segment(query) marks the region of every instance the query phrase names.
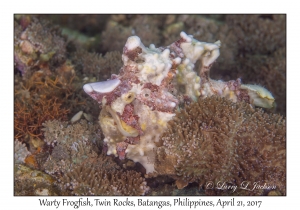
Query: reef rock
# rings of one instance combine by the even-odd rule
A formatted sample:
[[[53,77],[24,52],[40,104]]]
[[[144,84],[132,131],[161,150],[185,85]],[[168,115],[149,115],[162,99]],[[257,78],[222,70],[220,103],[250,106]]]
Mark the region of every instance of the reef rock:
[[[123,49],[122,59],[124,64],[120,71],[119,75],[113,74],[110,80],[100,82],[85,84],[83,88],[85,92],[99,103],[102,107],[99,118],[99,121],[105,137],[104,141],[108,146],[107,155],[113,154],[121,159],[128,158],[136,162],[140,162],[145,168],[147,173],[154,172],[154,163],[157,145],[161,135],[165,130],[169,121],[175,116],[175,111],[180,108],[184,104],[214,95],[227,98],[234,102],[241,101],[266,108],[271,108],[274,102],[274,98],[270,92],[264,88],[256,85],[242,85],[240,79],[225,82],[212,80],[209,76],[209,71],[212,65],[219,56],[220,41],[213,43],[200,42],[184,32],[180,32],[180,39],[166,47],[162,47],[156,48],[152,43],[148,48],[144,46],[139,37],[135,36],[129,37]],[[195,70],[194,72],[195,63],[199,60],[200,62],[199,76]]]

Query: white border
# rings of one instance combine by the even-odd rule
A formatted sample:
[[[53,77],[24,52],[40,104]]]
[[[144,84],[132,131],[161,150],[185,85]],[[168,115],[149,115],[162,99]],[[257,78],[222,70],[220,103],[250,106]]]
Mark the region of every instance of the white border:
[[[300,88],[295,85],[299,85],[299,55],[298,51],[299,25],[299,15],[296,4],[285,1],[280,4],[275,4],[272,0],[264,1],[253,0],[243,2],[239,0],[231,1],[191,1],[187,0],[183,1],[165,1],[159,0],[143,1],[131,0],[119,1],[59,1],[55,0],[49,1],[32,1],[12,1],[9,3],[1,3],[1,16],[0,21],[1,31],[0,35],[1,39],[1,64],[0,68],[2,81],[1,100],[1,150],[0,149],[1,161],[1,188],[0,192],[1,197],[0,206],[1,209],[10,209],[14,208],[23,209],[40,209],[39,202],[37,197],[14,197],[13,194],[13,68],[13,14],[18,13],[126,13],[222,13],[287,13],[287,99],[290,99],[287,103],[287,155],[288,159],[287,168],[287,197],[235,197],[238,199],[245,200],[262,200],[263,204],[260,209],[278,208],[299,206],[298,190],[299,162],[299,129],[299,92]],[[201,199],[208,200],[217,200],[219,197],[201,197]],[[174,199],[174,197],[156,197],[159,200],[163,200]],[[63,197],[51,197],[50,199],[59,199],[63,199]],[[228,199],[231,197],[220,197],[223,199]],[[76,199],[78,198],[67,197],[67,199]],[[153,200],[155,197],[147,197]],[[113,207],[106,209],[116,209]],[[138,196],[132,199],[138,199]]]

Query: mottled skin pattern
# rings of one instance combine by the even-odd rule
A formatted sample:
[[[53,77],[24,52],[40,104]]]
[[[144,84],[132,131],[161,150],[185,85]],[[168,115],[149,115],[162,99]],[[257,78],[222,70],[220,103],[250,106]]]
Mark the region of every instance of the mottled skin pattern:
[[[213,43],[200,42],[182,32],[180,39],[168,46],[156,48],[153,44],[146,48],[137,36],[129,37],[123,49],[122,59],[124,64],[120,71],[119,75],[111,75],[112,84],[118,84],[108,91],[101,91],[101,81],[98,85],[87,84],[85,91],[102,106],[102,110],[100,114],[100,123],[105,137],[104,141],[107,145],[108,150],[106,154],[113,154],[121,159],[129,158],[136,162],[140,162],[146,169],[147,173],[154,171],[154,165],[148,159],[152,159],[153,153],[156,147],[159,137],[166,128],[168,122],[175,115],[175,111],[184,104],[214,95],[227,98],[233,101],[245,101],[249,103],[255,102],[255,100],[264,105],[264,100],[271,100],[267,105],[272,104],[272,95],[261,87],[250,86],[253,99],[251,99],[248,90],[248,86],[241,87],[241,79],[231,80],[227,82],[211,80],[209,74],[211,67],[219,55],[220,41]],[[201,60],[201,67],[198,76],[194,69],[196,60]],[[260,99],[260,96],[268,95],[269,98]]]
[[[139,135],[135,137],[128,137],[122,142],[117,143],[116,151],[120,159],[124,159],[126,154],[125,151],[127,148],[128,144],[134,145],[139,143],[140,137],[144,135],[144,132],[141,128],[139,121],[139,116],[134,113],[134,106],[132,102],[137,99],[141,103],[147,106],[152,110],[157,110],[161,112],[168,112],[173,113],[178,101],[175,96],[171,94],[175,90],[173,86],[172,81],[175,75],[176,64],[172,65],[172,68],[168,74],[163,80],[160,86],[151,83],[147,83],[143,84],[141,93],[130,97],[136,97],[133,101],[125,106],[122,114],[118,112],[116,113],[123,122],[127,125],[137,130],[138,130]],[[129,65],[125,65],[120,70],[120,75],[112,75],[110,79],[114,79],[118,78],[121,82],[112,92],[102,94],[95,91],[88,94],[101,104],[105,99],[105,106],[110,106],[113,102],[124,94],[128,93],[133,86],[133,84],[137,84],[141,85],[139,78],[135,75],[139,70]],[[130,60],[136,62],[140,62],[138,55],[142,52],[141,48],[129,51],[125,46],[123,54],[127,55]],[[170,107],[170,102],[174,103]]]
[[[143,131],[142,131],[140,126],[138,122],[139,118],[137,114],[136,116],[134,113],[134,107],[132,103],[128,104],[125,107],[122,115],[119,114],[121,113],[117,113],[119,116],[121,120],[122,120],[128,125],[138,130],[139,131],[139,135],[143,135]]]

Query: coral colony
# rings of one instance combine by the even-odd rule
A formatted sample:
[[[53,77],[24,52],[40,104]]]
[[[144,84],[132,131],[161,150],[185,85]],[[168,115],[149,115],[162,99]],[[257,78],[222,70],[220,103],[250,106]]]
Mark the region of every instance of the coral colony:
[[[157,144],[162,134],[166,129],[169,121],[175,116],[175,112],[181,108],[184,104],[203,99],[210,96],[217,96],[228,99],[234,102],[239,102],[243,101],[252,105],[267,108],[272,108],[274,103],[274,99],[271,93],[262,86],[242,84],[241,79],[233,80],[226,82],[213,80],[209,76],[210,69],[220,54],[219,49],[221,46],[221,42],[209,43],[199,41],[184,32],[180,32],[180,39],[166,47],[155,47],[152,43],[148,48],[144,46],[139,37],[135,36],[129,37],[123,49],[122,59],[124,64],[120,71],[119,75],[113,74],[110,80],[99,82],[85,84],[83,88],[86,93],[99,103],[102,107],[99,118],[99,122],[105,137],[104,141],[108,148],[107,155],[113,154],[121,159],[127,158],[140,163],[145,167],[147,173],[155,172],[154,163],[156,154]],[[195,63],[200,60],[200,64],[199,73],[195,69]]]

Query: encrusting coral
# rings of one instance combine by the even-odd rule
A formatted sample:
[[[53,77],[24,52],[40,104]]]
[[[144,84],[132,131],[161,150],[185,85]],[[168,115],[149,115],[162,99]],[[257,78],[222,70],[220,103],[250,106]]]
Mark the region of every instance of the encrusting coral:
[[[187,106],[182,110],[168,123],[168,128],[162,136],[157,149],[157,159],[155,162],[155,169],[157,174],[162,175],[168,175],[176,179],[177,188],[183,188],[189,183],[196,182],[209,193],[210,188],[206,189],[207,183],[212,182],[216,186],[218,182],[239,186],[249,184],[248,189],[252,189],[255,182],[262,186],[266,183],[269,186],[276,186],[276,190],[282,194],[286,194],[286,128],[285,119],[280,115],[264,113],[261,109],[250,107],[252,106],[243,102],[235,103],[225,99],[214,97],[210,97],[191,104]],[[240,190],[236,191],[237,194],[249,194],[260,195],[273,189],[255,189],[254,191]],[[214,193],[218,192],[214,187]]]
[[[66,59],[66,40],[62,37],[58,28],[52,26],[49,22],[45,20],[41,20],[34,17],[27,16],[28,20],[25,26],[23,21],[24,17],[23,15],[18,21],[14,21],[17,29],[19,23],[24,30],[17,30],[15,35],[14,44],[15,49],[14,54],[14,59],[16,68],[24,75],[33,70],[37,70],[44,67],[45,65],[50,66],[50,68],[61,65]]]
[[[51,121],[47,121],[43,124],[44,128],[43,128],[45,139],[46,144],[52,147],[51,152],[47,159],[41,167],[49,174],[59,177],[63,174],[68,172],[74,167],[81,164],[84,160],[90,157],[96,157],[99,150],[97,147],[99,139],[101,139],[101,134],[100,130],[99,125],[93,125],[92,123],[88,123],[86,120],[82,120],[70,126],[67,122],[63,122],[56,120]]]
[[[16,139],[14,142],[14,157],[15,163],[23,163],[25,162],[25,158],[29,155],[31,154],[27,149],[25,145],[25,144],[22,143]]]
[[[17,196],[57,196],[61,194],[60,190],[58,186],[54,184],[55,180],[53,177],[41,171],[35,170],[29,167],[19,164],[15,164],[14,167],[14,195]]]

